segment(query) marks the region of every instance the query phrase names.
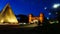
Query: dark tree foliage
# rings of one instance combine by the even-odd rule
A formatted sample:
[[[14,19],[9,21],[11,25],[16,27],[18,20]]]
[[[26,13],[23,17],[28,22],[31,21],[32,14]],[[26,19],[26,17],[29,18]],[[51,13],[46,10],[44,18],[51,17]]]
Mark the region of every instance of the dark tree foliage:
[[[28,23],[28,16],[20,14],[15,16],[20,18],[18,20],[18,21],[23,23],[24,22]]]

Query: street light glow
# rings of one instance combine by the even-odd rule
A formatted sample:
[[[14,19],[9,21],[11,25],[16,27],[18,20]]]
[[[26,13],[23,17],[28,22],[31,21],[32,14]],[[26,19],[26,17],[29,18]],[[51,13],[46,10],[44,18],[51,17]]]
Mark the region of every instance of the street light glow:
[[[58,14],[57,11],[56,14]]]
[[[49,14],[50,15],[51,15],[50,11]]]
[[[58,8],[60,5],[60,4],[55,4],[54,3],[53,8]]]
[[[49,20],[49,17],[46,18]]]
[[[44,7],[45,11],[47,8],[48,7]]]

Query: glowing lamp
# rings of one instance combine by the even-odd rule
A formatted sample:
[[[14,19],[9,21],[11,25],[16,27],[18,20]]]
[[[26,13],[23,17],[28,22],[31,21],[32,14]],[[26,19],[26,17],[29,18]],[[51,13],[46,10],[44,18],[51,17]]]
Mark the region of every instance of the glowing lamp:
[[[55,4],[54,3],[53,8],[58,8],[60,5],[60,4]]]

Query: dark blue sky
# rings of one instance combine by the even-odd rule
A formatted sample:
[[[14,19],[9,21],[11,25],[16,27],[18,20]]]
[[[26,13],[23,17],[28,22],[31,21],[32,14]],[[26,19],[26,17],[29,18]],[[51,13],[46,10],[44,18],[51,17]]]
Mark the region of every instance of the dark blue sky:
[[[2,10],[7,3],[10,3],[10,5],[13,11],[16,15],[21,14],[27,15],[31,13],[35,16],[39,16],[40,12],[43,12],[47,18],[49,16],[48,13],[49,10],[48,9],[51,9],[53,5],[53,4],[58,3],[60,3],[60,0],[0,0],[0,10]],[[44,8],[45,7],[47,7],[47,9],[46,11]]]

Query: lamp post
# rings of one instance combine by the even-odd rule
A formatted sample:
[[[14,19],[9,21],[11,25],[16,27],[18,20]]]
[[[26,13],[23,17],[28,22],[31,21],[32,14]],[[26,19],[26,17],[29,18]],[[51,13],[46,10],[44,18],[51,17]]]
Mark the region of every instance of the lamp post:
[[[60,4],[54,4],[53,7],[55,9],[59,7],[60,5]]]

